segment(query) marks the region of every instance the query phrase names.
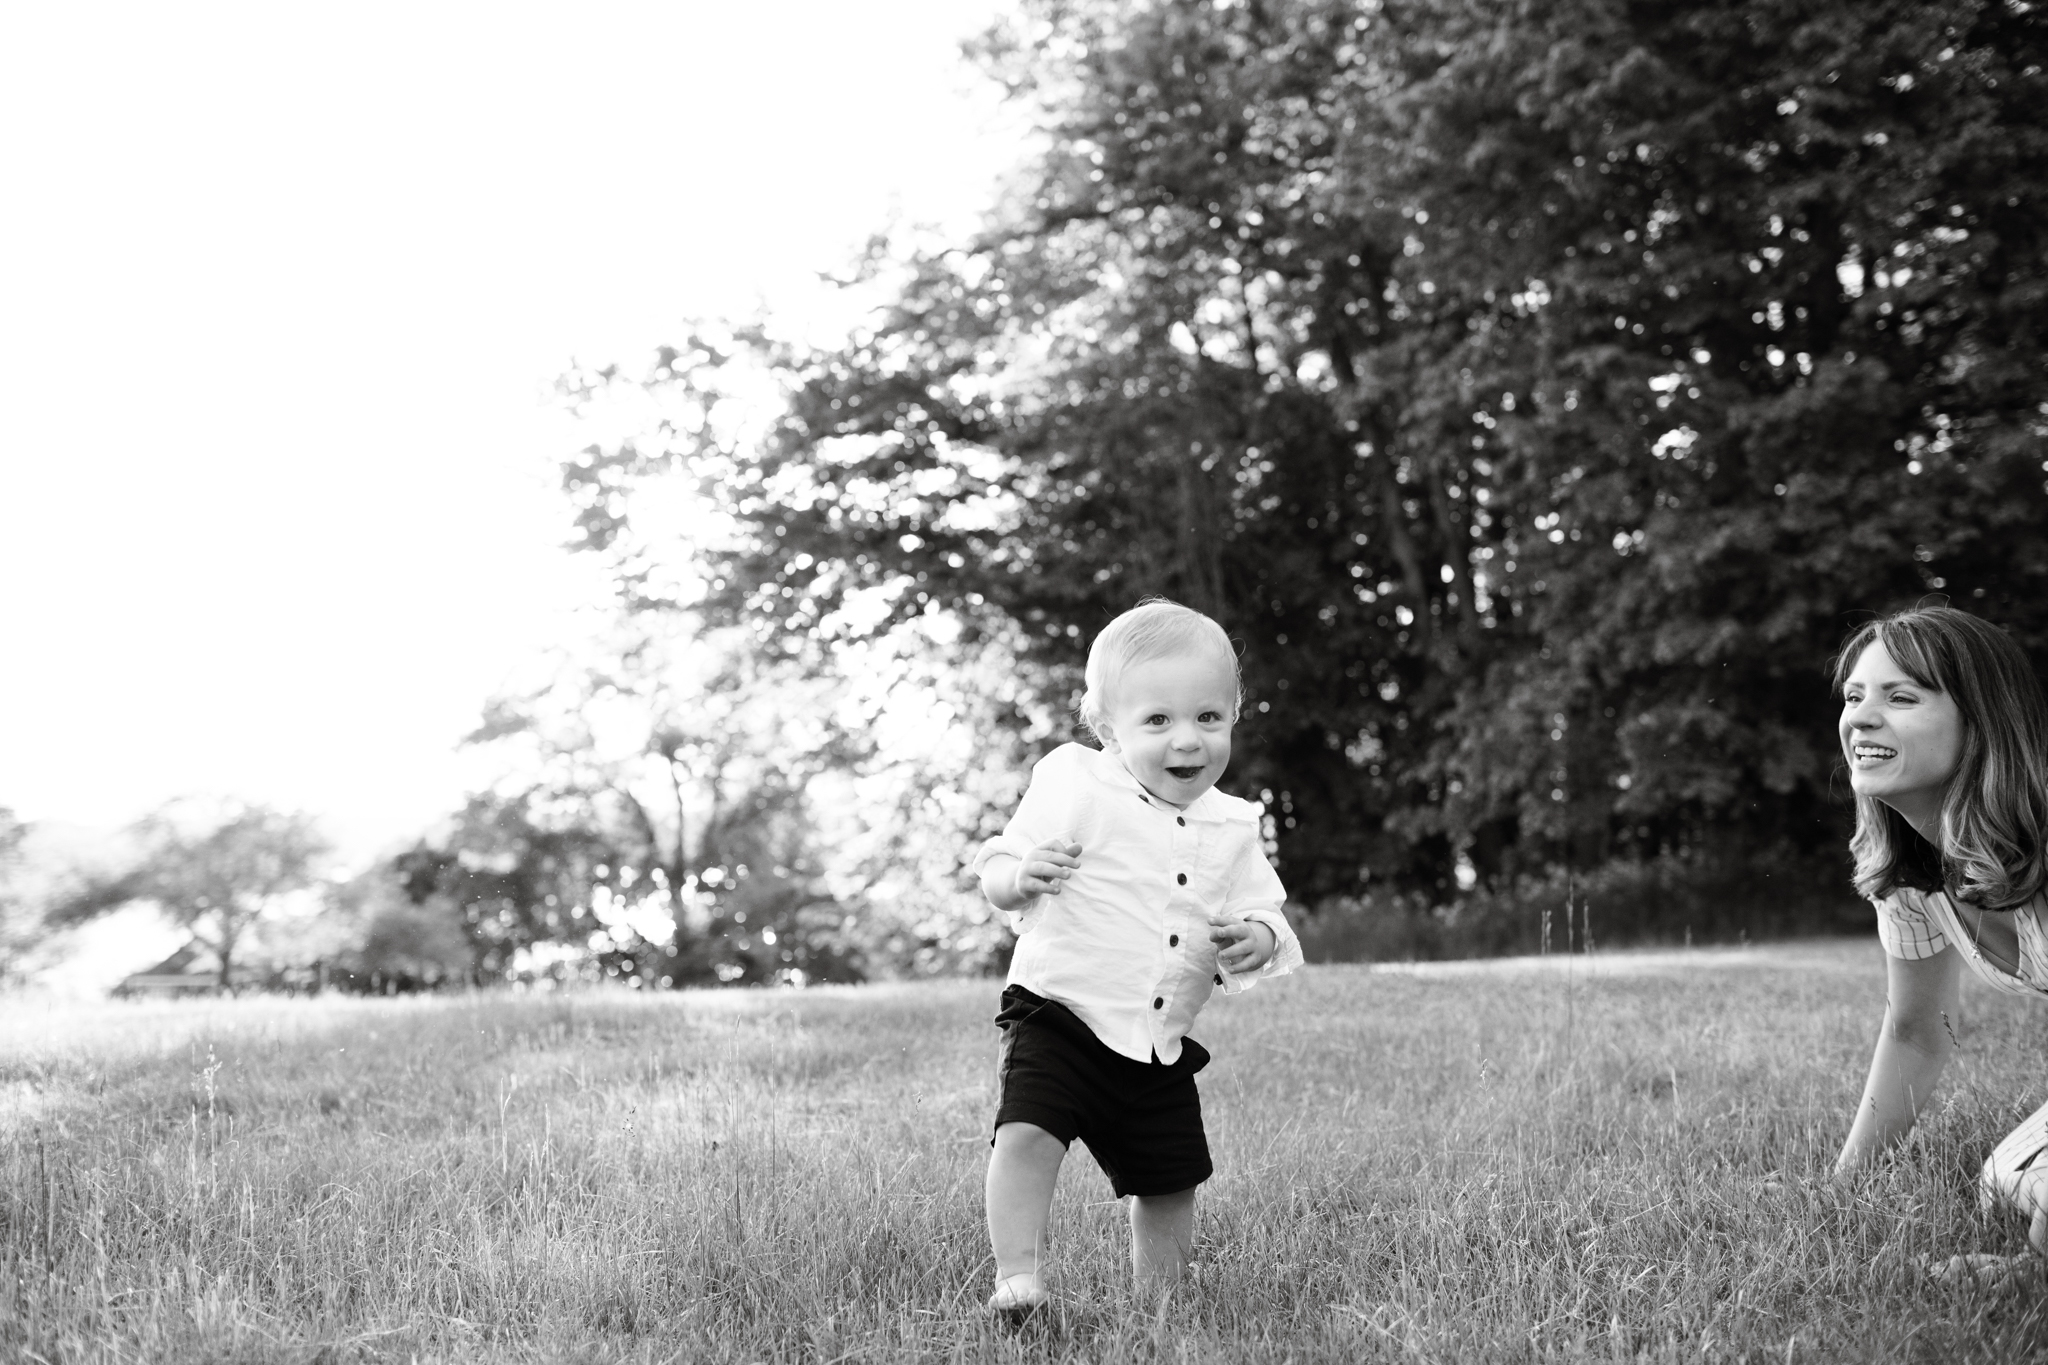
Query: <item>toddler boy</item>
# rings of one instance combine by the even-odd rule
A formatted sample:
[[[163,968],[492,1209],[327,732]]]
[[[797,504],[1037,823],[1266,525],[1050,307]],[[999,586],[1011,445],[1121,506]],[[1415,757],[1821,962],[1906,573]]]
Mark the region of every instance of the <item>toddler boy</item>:
[[[1236,994],[1258,977],[1289,973],[1302,963],[1301,947],[1281,910],[1285,890],[1263,854],[1259,807],[1213,790],[1228,763],[1242,696],[1236,654],[1219,624],[1187,607],[1154,598],[1115,619],[1092,643],[1080,716],[1103,746],[1064,745],[1038,762],[1021,805],[1002,834],[986,843],[974,862],[985,896],[1008,915],[1019,937],[1002,1000],[1001,1091],[985,1197],[998,1280],[989,1307],[1018,1318],[1045,1303],[1040,1251],[1059,1169],[1069,1143],[1080,1137],[1130,1206],[1134,1282],[1141,1300],[1158,1303],[1184,1273],[1192,1240],[1195,1188],[1212,1173],[1194,1077],[1210,1054],[1185,1033],[1215,988]]]

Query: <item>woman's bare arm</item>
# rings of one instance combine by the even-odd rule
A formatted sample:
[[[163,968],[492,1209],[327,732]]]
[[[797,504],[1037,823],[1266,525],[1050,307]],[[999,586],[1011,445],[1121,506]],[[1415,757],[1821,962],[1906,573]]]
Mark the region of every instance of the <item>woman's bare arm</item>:
[[[1835,1169],[1842,1171],[1862,1164],[1905,1138],[1930,1096],[1956,1044],[1955,1025],[1959,1000],[1960,954],[1951,947],[1928,959],[1909,960],[1887,955],[1887,1008],[1861,1101]]]

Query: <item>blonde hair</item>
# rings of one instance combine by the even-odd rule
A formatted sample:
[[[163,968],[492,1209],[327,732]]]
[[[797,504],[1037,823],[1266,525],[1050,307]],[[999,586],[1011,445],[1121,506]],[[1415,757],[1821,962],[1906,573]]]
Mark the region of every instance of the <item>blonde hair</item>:
[[[1162,598],[1150,598],[1116,617],[1091,643],[1085,671],[1085,691],[1078,710],[1080,720],[1093,735],[1108,714],[1117,683],[1129,668],[1154,659],[1209,653],[1226,664],[1232,675],[1232,720],[1242,708],[1242,683],[1237,654],[1222,626],[1203,613]]]
[[[1956,896],[1987,909],[2010,909],[2031,900],[2048,880],[2043,836],[2048,836],[2048,703],[2039,680],[2022,651],[2003,631],[1968,613],[1944,606],[1916,608],[1869,622],[1849,636],[1835,664],[1835,686],[1840,694],[1863,651],[1878,643],[1914,682],[1953,698],[1963,725],[1962,754],[1943,794],[1935,849],[1940,869],[1925,868],[1920,837],[1904,819],[1876,798],[1857,796],[1857,826],[1850,847],[1855,860],[1854,882],[1859,894],[1877,900],[1912,882],[1913,873],[1936,873]]]

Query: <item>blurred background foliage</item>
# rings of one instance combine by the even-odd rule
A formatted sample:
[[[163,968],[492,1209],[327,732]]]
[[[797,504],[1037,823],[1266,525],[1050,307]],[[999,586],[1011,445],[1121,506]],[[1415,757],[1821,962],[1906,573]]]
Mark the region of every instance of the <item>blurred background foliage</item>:
[[[1120,609],[1157,592],[1212,612],[1243,642],[1249,707],[1229,785],[1270,802],[1282,873],[1322,937],[1418,953],[1538,947],[1544,913],[1581,887],[1612,939],[1782,931],[1858,922],[1844,886],[1827,661],[1858,617],[1939,593],[2010,628],[2038,661],[2048,647],[2043,314],[2044,19],[2026,4],[1055,4],[989,36],[979,55],[1041,117],[1046,147],[977,240],[872,256],[889,295],[869,328],[838,350],[800,351],[758,332],[688,340],[644,380],[677,413],[649,440],[593,445],[564,471],[586,542],[648,611],[665,589],[637,509],[680,480],[727,518],[698,610],[800,668],[919,619],[956,622],[959,658],[1000,640],[1022,684],[1003,732],[1030,753],[1061,740],[1085,641]],[[784,387],[781,415],[747,439],[720,418],[742,364],[766,367]]]
[[[566,375],[561,390],[594,435],[562,468],[578,544],[612,573],[617,617],[544,686],[493,702],[473,742],[505,757],[505,778],[345,901],[365,927],[402,904],[420,922],[378,940],[452,978],[578,971],[658,984],[828,980],[999,967],[1006,943],[962,870],[1042,752],[1067,738],[1086,641],[1119,610],[1159,593],[1214,614],[1243,646],[1247,707],[1226,789],[1260,799],[1313,955],[1414,956],[1839,929],[1868,920],[1847,889],[1827,663],[1857,620],[1937,593],[2002,625],[2048,663],[2048,374],[2043,352],[2048,19],[2029,3],[1396,3],[1030,0],[972,54],[1036,115],[1043,139],[973,241],[877,240],[847,285],[876,299],[868,324],[837,348],[796,346],[765,326],[698,325],[638,376],[614,366]]]

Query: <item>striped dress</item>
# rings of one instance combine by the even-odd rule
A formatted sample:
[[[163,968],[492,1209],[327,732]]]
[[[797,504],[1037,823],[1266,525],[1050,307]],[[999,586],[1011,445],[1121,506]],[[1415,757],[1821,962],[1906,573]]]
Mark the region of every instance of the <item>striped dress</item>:
[[[1978,978],[1993,989],[2006,994],[2048,997],[2048,890],[2014,911],[2019,961],[2016,975],[1986,957],[1947,892],[1900,888],[1877,902],[1879,938],[1888,954],[1907,961],[1932,958],[1951,945],[1962,951],[1965,963]],[[2048,1149],[2048,1105],[2043,1105],[2002,1140],[1983,1164],[1979,1198],[1986,1208],[2002,1202],[2030,1214],[2048,1208],[2048,1161],[2036,1162]]]
[[[2042,923],[2048,915],[2048,890],[2013,912],[2019,941],[2019,974],[2013,975],[1983,955],[1975,937],[1960,917],[1950,896],[1946,892],[1899,888],[1877,903],[1879,937],[1888,955],[1907,960],[1929,959],[1951,945],[1959,948],[1972,971],[1990,987],[2006,994],[2048,996],[2048,930]]]

